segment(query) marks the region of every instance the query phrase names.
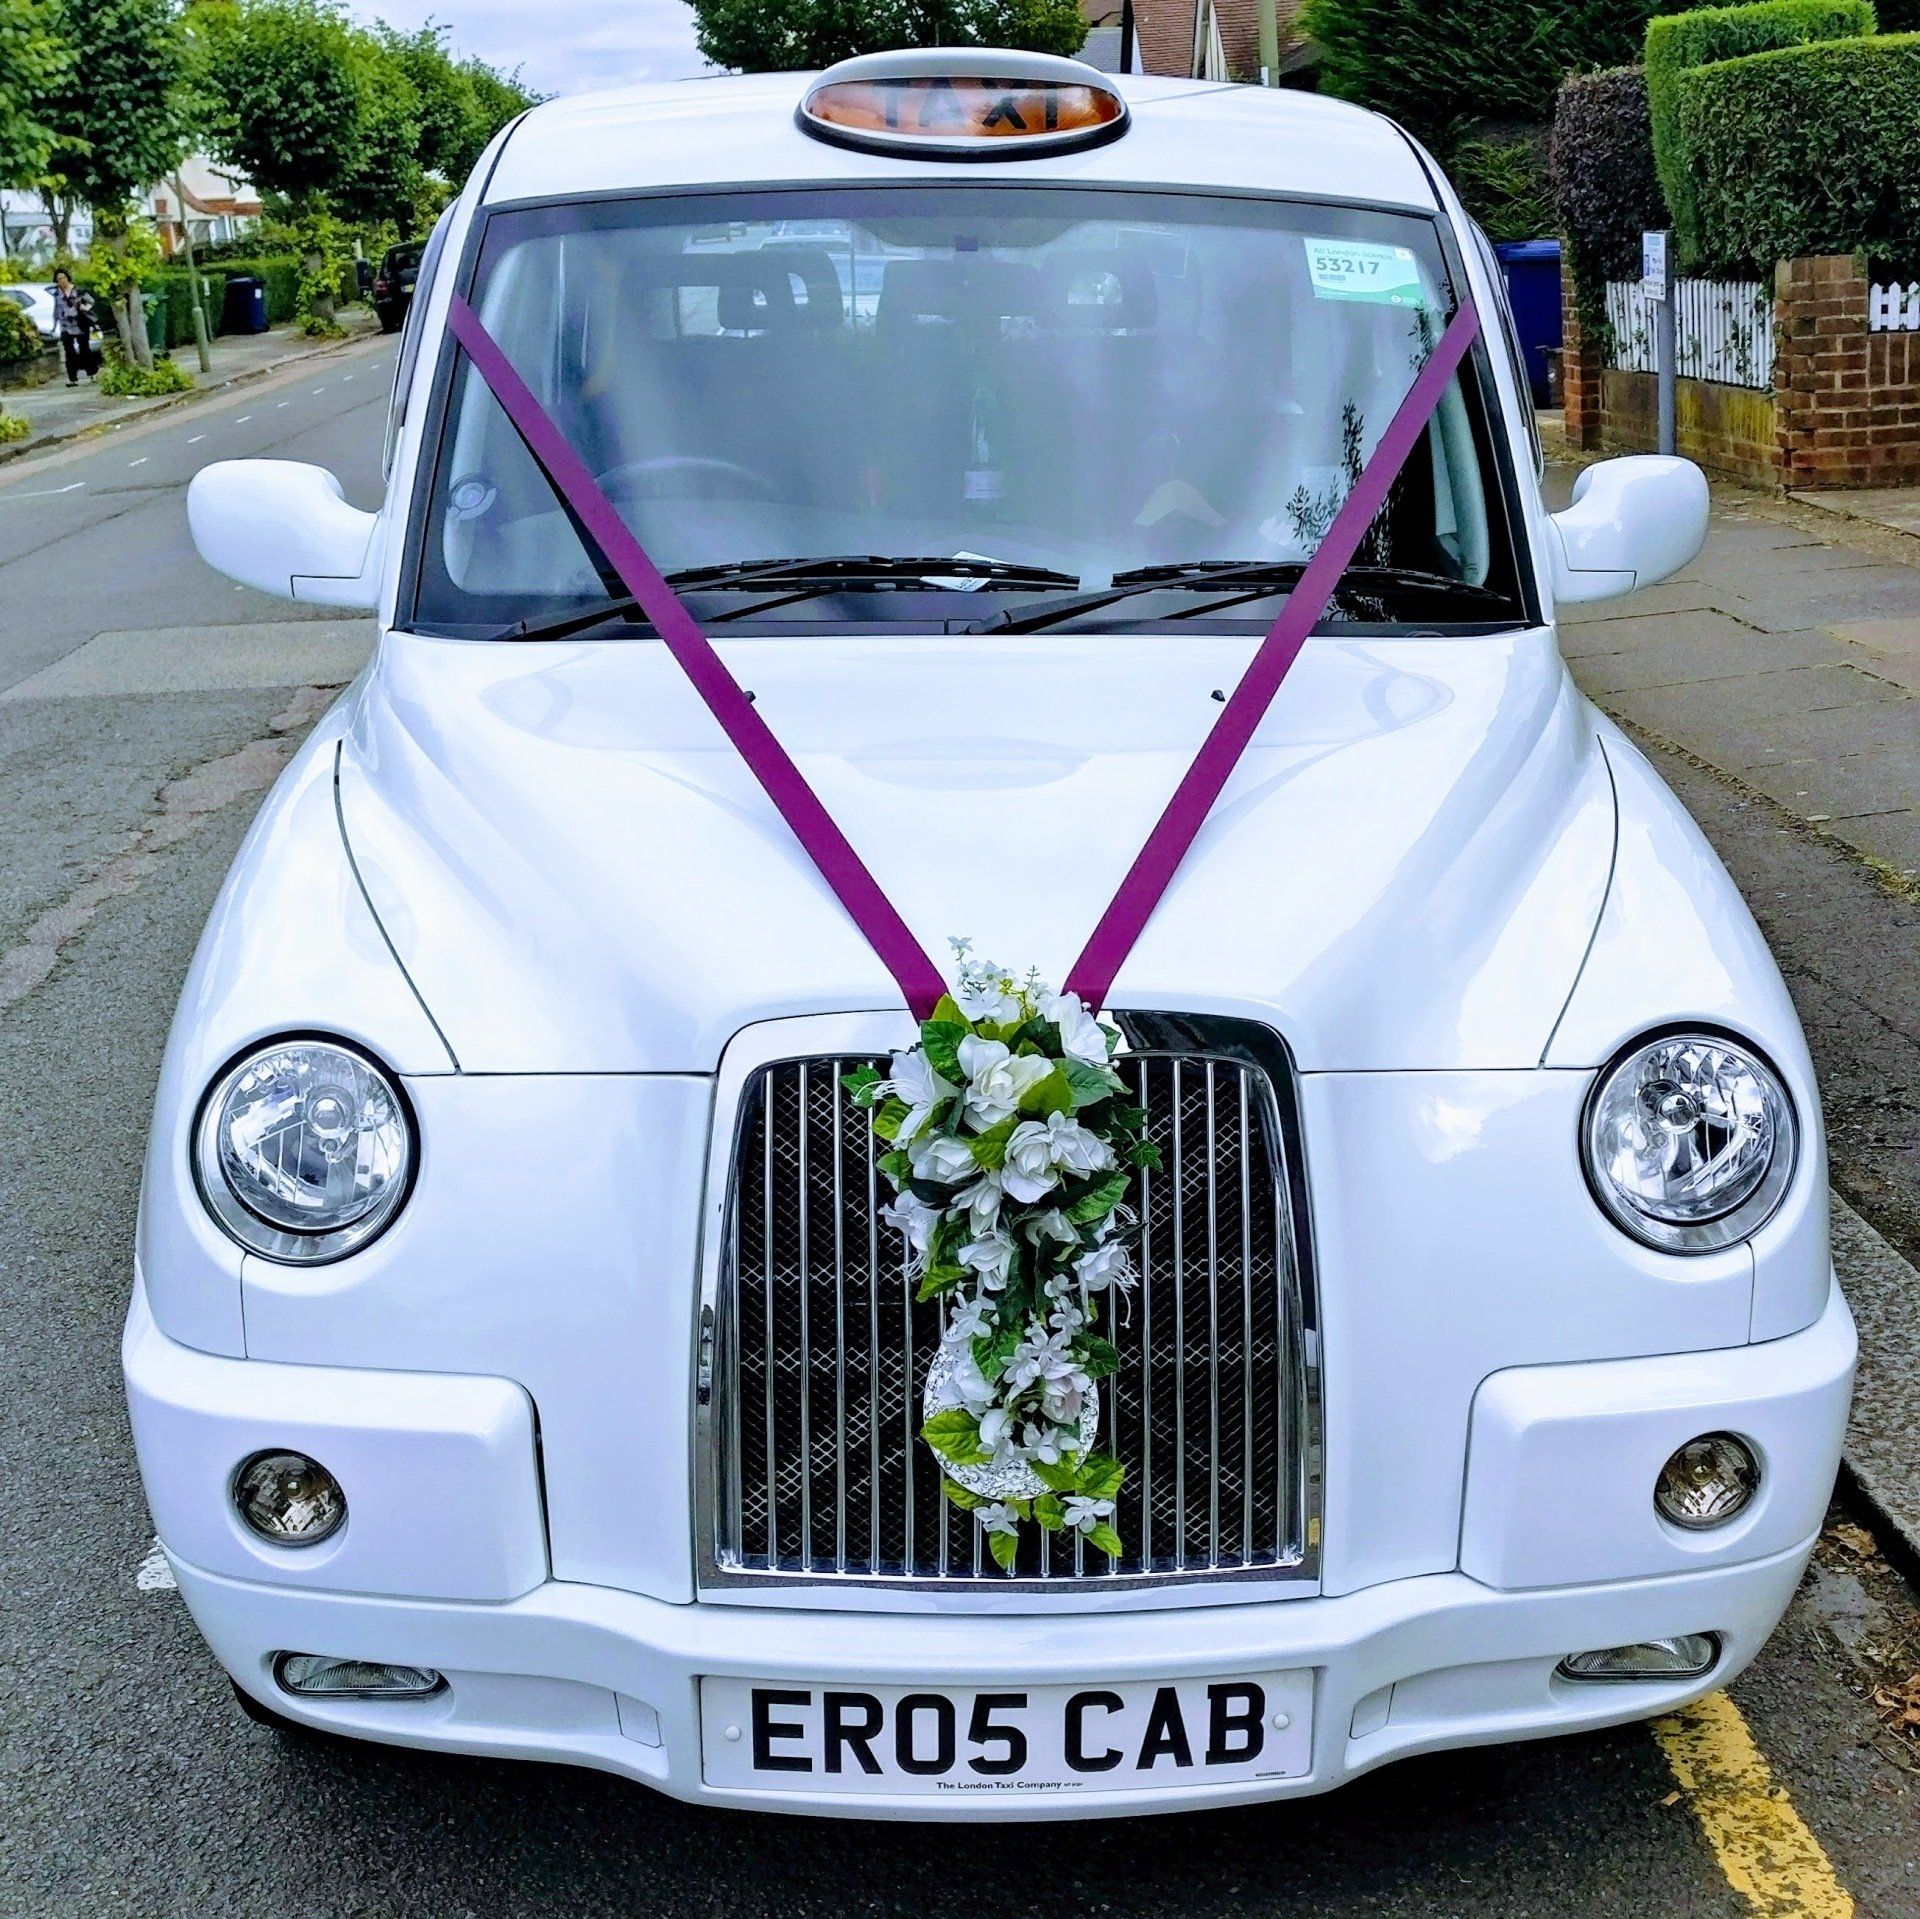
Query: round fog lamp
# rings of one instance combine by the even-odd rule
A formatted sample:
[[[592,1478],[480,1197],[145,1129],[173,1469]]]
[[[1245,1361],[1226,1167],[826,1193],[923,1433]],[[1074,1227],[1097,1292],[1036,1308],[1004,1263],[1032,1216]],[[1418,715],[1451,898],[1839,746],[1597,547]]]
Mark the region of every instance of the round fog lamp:
[[[334,1535],[346,1518],[346,1501],[339,1483],[328,1470],[306,1455],[290,1451],[268,1451],[254,1454],[241,1465],[233,1481],[233,1500],[239,1515],[252,1532],[273,1544],[294,1547],[313,1546]]]
[[[1686,1530],[1707,1530],[1729,1523],[1748,1507],[1760,1483],[1760,1468],[1754,1453],[1743,1441],[1728,1433],[1713,1433],[1695,1438],[1675,1451],[1659,1472],[1654,1495],[1656,1508],[1667,1521]]]

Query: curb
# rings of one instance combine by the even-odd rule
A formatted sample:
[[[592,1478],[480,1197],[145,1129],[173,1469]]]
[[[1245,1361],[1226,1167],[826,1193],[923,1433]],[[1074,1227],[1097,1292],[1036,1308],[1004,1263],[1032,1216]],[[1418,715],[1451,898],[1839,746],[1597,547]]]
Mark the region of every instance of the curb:
[[[94,420],[0,447],[0,465],[111,431],[114,427],[141,421],[265,379],[296,363],[323,358],[384,336],[375,329],[355,330],[348,338],[301,347],[277,359],[172,395],[158,397],[116,420]]]
[[[1845,1445],[1840,1484],[1867,1512],[1888,1553],[1911,1577],[1920,1567],[1920,1347],[1920,1272],[1837,1195],[1832,1201],[1832,1239],[1835,1270],[1854,1314],[1860,1337],[1860,1359]]]

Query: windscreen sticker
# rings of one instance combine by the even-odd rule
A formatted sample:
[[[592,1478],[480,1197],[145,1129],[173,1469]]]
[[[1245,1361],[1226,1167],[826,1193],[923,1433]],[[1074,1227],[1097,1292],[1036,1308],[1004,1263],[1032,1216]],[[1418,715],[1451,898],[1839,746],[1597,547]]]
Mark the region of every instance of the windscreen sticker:
[[[1364,302],[1406,308],[1424,308],[1432,305],[1425,288],[1418,258],[1409,247],[1351,239],[1304,236],[1303,241],[1315,299]]]

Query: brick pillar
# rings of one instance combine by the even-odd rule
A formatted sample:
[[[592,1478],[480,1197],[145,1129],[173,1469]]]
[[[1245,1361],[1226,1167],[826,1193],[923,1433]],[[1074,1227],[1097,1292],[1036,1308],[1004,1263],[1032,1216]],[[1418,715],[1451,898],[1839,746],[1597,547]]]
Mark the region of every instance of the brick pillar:
[[[1593,450],[1600,444],[1603,358],[1599,341],[1588,336],[1581,326],[1578,301],[1572,273],[1562,264],[1563,341],[1561,351],[1562,392],[1565,442],[1576,450]]]
[[[1920,461],[1920,447],[1911,431],[1901,432],[1898,396],[1881,391],[1891,368],[1879,364],[1880,380],[1870,379],[1869,284],[1864,255],[1807,256],[1779,263],[1775,278],[1776,355],[1774,381],[1778,482],[1786,488],[1881,484]]]

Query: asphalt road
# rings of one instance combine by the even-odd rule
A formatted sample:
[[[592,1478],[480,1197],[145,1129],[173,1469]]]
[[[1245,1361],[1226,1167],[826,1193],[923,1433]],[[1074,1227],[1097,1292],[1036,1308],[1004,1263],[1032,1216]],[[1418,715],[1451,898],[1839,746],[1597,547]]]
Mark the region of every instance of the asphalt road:
[[[1907,1919],[1920,1910],[1920,1751],[1885,1731],[1871,1692],[1920,1662],[1920,1612],[1865,1532],[1838,1523],[1785,1628],[1733,1694],[1737,1715],[1406,1763],[1321,1800],[1255,1811],[1073,1827],[938,1832],[695,1812],[591,1773],[438,1758],[268,1734],[241,1717],[172,1591],[157,1577],[120,1400],[116,1352],[148,1100],[177,985],[226,864],[265,783],[323,699],[301,687],[343,675],[355,635],[219,581],[193,557],[184,524],[183,483],[204,460],[243,453],[320,460],[371,505],[392,346],[382,344],[0,475],[0,1350],[0,1912],[7,1914],[652,1914],[673,1915],[1011,1913],[1386,1915],[1394,1919],[1738,1919],[1747,1914]],[[1669,756],[1662,764],[1726,853],[1807,995],[1840,1152],[1880,1150],[1859,1128],[1858,1101],[1885,1092],[1888,1035],[1831,983],[1837,966],[1867,977],[1914,969],[1914,911],[1714,777]]]

